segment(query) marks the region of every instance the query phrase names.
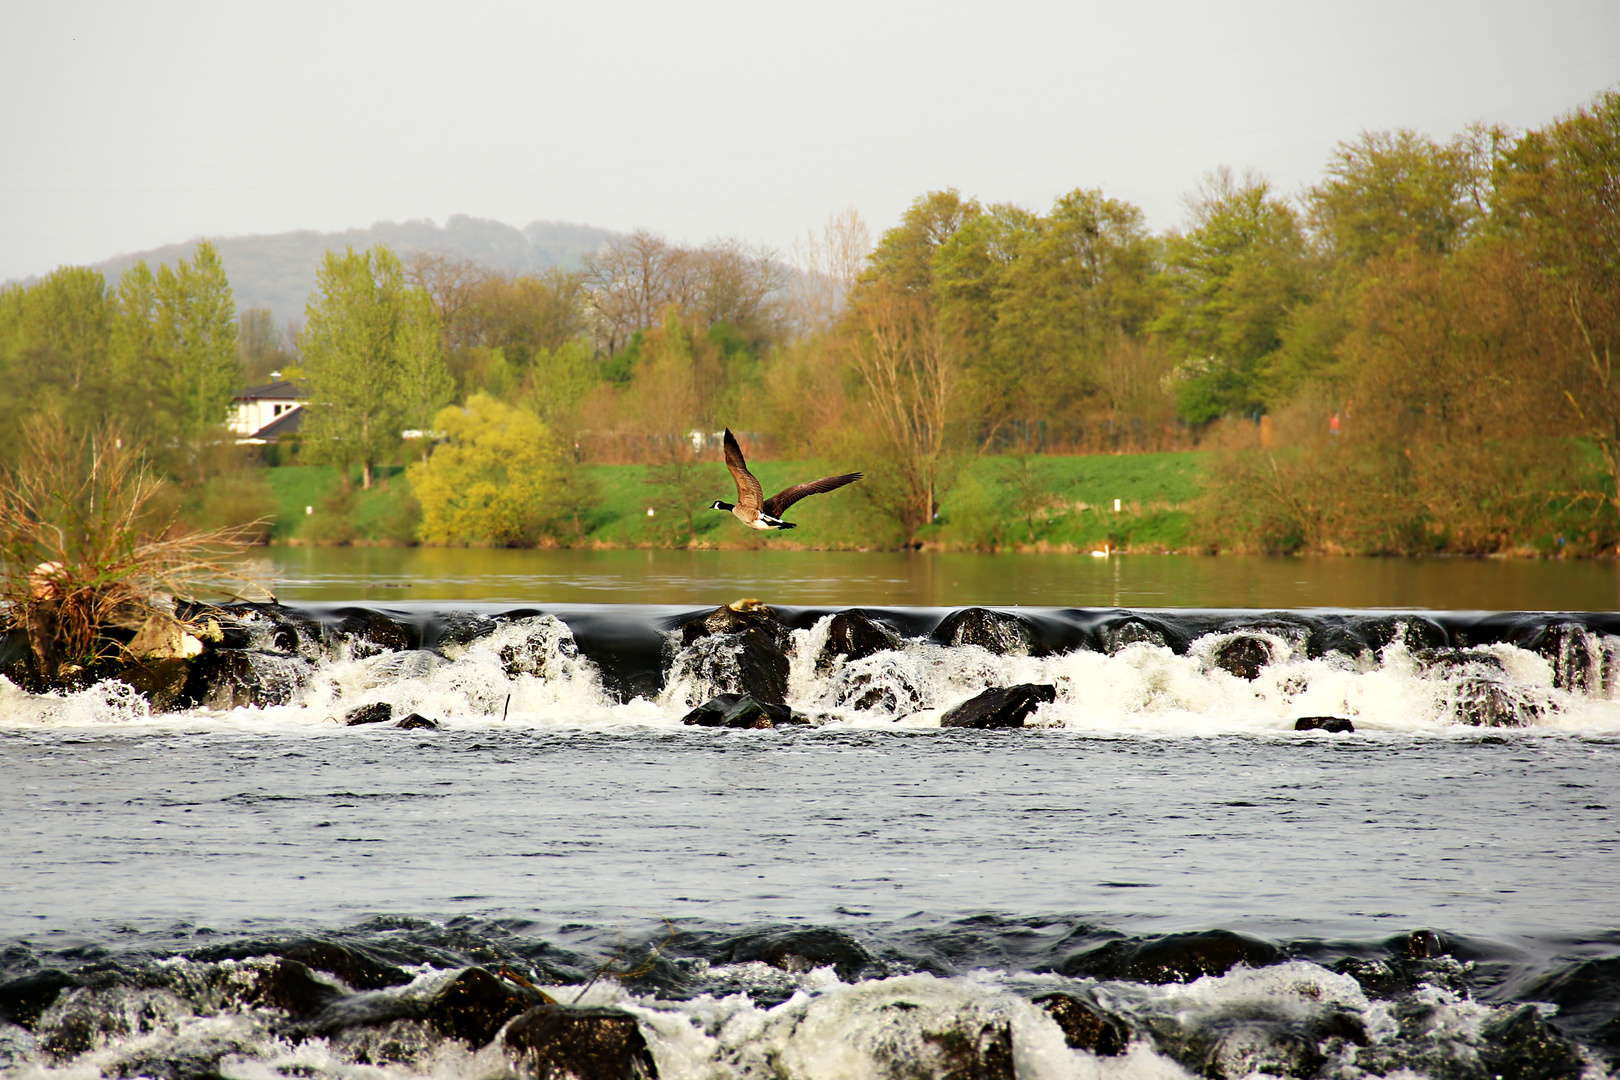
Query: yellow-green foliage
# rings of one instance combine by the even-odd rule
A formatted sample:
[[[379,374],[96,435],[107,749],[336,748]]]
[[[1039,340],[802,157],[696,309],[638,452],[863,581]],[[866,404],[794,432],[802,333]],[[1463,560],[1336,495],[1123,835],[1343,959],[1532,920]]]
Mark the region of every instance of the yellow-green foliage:
[[[565,479],[551,432],[533,413],[501,402],[484,393],[476,393],[464,407],[451,407],[438,412],[434,427],[446,436],[427,461],[414,464],[407,470],[411,486],[422,508],[420,539],[427,544],[483,544],[510,546],[534,543],[545,523],[557,514]]]

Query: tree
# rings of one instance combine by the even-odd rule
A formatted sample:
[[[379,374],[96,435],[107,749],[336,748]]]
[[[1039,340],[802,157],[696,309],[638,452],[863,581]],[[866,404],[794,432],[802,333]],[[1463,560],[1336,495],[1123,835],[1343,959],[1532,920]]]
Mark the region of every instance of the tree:
[[[1272,196],[1270,182],[1252,173],[1239,178],[1223,167],[1210,174],[1187,201],[1192,227],[1166,241],[1164,282],[1174,302],[1151,326],[1180,352],[1175,381],[1179,413],[1191,423],[1204,424],[1225,413],[1256,413],[1266,407],[1262,379],[1267,358],[1278,349],[1289,312],[1311,294],[1304,239],[1296,212]]]
[[[157,306],[156,345],[162,360],[162,377],[176,412],[174,418],[183,442],[194,445],[203,442],[213,430],[225,422],[240,379],[235,304],[217,249],[207,240],[200,242],[191,260],[180,259],[175,269],[160,265],[156,280]]]
[[[288,347],[282,330],[276,326],[273,315],[268,308],[248,308],[239,315],[237,337],[239,361],[243,380],[249,384],[258,384],[269,380],[274,373],[283,372],[296,361]]]
[[[830,214],[819,233],[812,231],[793,245],[792,258],[796,272],[791,285],[792,318],[797,330],[806,333],[823,333],[833,329],[843,311],[844,305],[864,267],[872,246],[871,231],[857,209],[852,206]]]
[[[410,465],[407,475],[424,514],[419,535],[426,544],[519,546],[532,544],[564,507],[564,470],[550,430],[532,413],[478,393],[464,406],[441,409],[433,424],[445,437],[428,460]]]
[[[303,434],[311,458],[341,466],[346,484],[350,465],[360,463],[365,487],[372,486],[374,465],[397,446],[402,428],[411,422],[426,427],[433,410],[447,401],[453,387],[444,368],[436,313],[426,292],[408,285],[402,264],[385,246],[363,252],[327,253],[318,272],[316,294],[306,307],[307,321],[298,341],[313,400]]]

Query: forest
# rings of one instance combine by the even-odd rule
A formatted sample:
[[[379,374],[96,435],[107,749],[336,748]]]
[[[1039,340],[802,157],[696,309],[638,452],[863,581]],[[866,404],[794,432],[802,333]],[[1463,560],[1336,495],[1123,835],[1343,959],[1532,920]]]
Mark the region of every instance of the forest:
[[[880,234],[847,209],[782,253],[728,238],[690,247],[644,231],[615,235],[573,268],[513,273],[440,251],[329,251],[301,322],[279,327],[267,309],[237,310],[216,249],[205,242],[173,266],[136,263],[115,281],[79,266],[0,291],[0,469],[22,470],[44,431],[135,445],[166,494],[153,505],[188,527],[213,528],[264,519],[261,536],[275,534],[274,470],[324,465],[339,479],[322,512],[340,520],[363,491],[395,484],[393,541],[517,546],[600,543],[605,468],[634,466],[647,492],[630,500],[665,506],[674,524],[636,542],[711,544],[722,534],[696,527],[691,511],[726,496],[717,435],[727,426],[742,435],[751,459],[864,469],[867,479],[843,493],[880,525],[860,545],[1018,547],[1071,498],[1029,463],[1064,457],[1196,451],[1200,462],[1185,546],[1204,551],[1612,555],[1620,529],[1620,91],[1607,91],[1535,131],[1478,125],[1442,138],[1408,130],[1365,132],[1340,144],[1307,190],[1282,193],[1262,174],[1215,167],[1186,198],[1183,223],[1155,234],[1138,208],[1097,189],[1074,189],[1042,210],[980,201],[955,189],[924,192]],[[239,447],[224,427],[234,393],[274,374],[306,385],[311,401],[300,433],[272,447]],[[966,527],[971,512],[1025,520],[1028,527]],[[954,498],[989,482],[1006,487],[999,500]],[[792,542],[838,547],[848,536],[791,536]]]

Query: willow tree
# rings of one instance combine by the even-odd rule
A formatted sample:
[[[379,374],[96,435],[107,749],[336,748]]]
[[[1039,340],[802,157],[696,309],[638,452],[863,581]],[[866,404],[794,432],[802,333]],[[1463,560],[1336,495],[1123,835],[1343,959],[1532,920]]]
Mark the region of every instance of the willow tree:
[[[451,397],[454,385],[444,364],[437,313],[430,295],[409,283],[402,262],[385,246],[362,252],[327,253],[317,276],[317,290],[306,309],[306,323],[298,343],[311,394],[310,414],[303,428],[306,451],[313,460],[341,466],[346,485],[350,466],[361,465],[364,488],[372,486],[375,464],[398,448],[403,428],[430,429],[435,414]]]

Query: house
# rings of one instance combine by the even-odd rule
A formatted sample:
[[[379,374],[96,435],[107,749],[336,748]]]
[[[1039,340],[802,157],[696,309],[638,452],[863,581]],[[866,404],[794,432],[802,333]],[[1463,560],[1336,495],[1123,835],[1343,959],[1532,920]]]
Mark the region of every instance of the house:
[[[237,435],[237,444],[273,444],[281,435],[294,433],[299,430],[305,414],[303,407],[309,402],[307,383],[291,380],[279,380],[266,385],[247,388],[233,398],[233,410],[227,426]]]

